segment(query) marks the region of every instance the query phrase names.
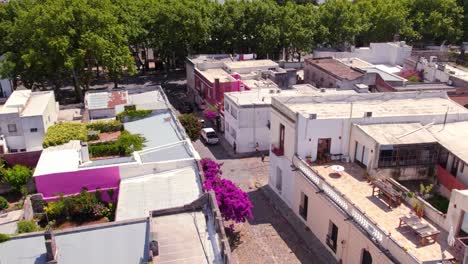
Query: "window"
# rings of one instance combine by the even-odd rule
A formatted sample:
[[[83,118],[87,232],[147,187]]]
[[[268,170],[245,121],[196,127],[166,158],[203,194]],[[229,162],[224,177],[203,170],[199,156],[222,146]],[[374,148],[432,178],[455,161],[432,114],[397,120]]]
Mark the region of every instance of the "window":
[[[16,124],[8,124],[8,132],[12,133],[17,132],[17,129]]]
[[[305,220],[307,220],[308,206],[308,196],[301,192],[301,198],[299,208],[299,213],[301,217]]]
[[[362,254],[362,259],[361,264],[372,264],[372,257],[370,253],[370,252],[365,249],[363,249]]]
[[[229,104],[225,102],[225,111],[229,112],[230,108]]]
[[[231,130],[231,136],[234,138],[232,139],[236,139],[236,131],[233,127]]]
[[[463,162],[461,162],[460,171],[460,173],[463,173],[464,171],[465,163]]]
[[[232,116],[236,119],[237,119],[237,109],[233,107],[231,107],[231,111],[230,111]]]
[[[275,186],[277,190],[278,190],[280,194],[282,190],[282,172],[280,168],[278,167],[277,166],[276,175],[276,184]]]
[[[336,254],[337,245],[338,227],[331,221],[329,221],[329,226],[328,233],[326,237],[326,243]]]
[[[35,133],[39,131],[38,130],[37,128],[31,128],[30,131],[31,133]]]
[[[225,122],[225,131],[228,132],[229,132],[230,126],[229,128],[229,123],[227,122]]]
[[[26,152],[26,149],[20,149],[20,152]]]
[[[16,149],[10,149],[10,153],[15,153],[19,151]]]
[[[420,144],[414,145],[397,145],[393,146],[389,145],[384,145],[380,147],[379,154],[379,168],[386,167],[411,166],[424,165],[431,165],[437,163],[439,150],[437,144]]]

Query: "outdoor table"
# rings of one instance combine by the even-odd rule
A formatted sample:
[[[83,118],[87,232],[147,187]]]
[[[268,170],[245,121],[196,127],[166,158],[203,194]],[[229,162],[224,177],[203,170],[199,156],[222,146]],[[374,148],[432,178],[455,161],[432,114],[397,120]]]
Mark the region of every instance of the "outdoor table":
[[[400,205],[402,201],[401,194],[401,193],[395,190],[390,186],[389,186],[382,181],[381,180],[377,180],[372,182],[372,196],[376,196],[376,195],[380,198],[385,198],[388,202],[389,207],[390,209],[393,205],[395,207]]]
[[[417,216],[413,215],[406,216],[400,217],[400,221],[399,226],[400,227],[404,224],[411,228],[420,238],[420,245],[424,247],[427,243],[427,239],[432,239],[435,243],[440,232],[441,231],[437,230],[429,225],[422,222]]]
[[[344,167],[340,165],[332,165],[331,168],[334,172],[339,174],[341,177],[341,172],[344,171]]]

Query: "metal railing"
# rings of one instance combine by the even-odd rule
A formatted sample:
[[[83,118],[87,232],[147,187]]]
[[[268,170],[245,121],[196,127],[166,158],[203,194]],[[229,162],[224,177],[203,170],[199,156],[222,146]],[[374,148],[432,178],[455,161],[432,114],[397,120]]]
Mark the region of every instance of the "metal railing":
[[[412,255],[385,231],[379,227],[377,223],[373,221],[334,187],[326,182],[322,176],[313,168],[306,163],[307,162],[296,155],[293,158],[293,165],[299,169],[301,173],[321,190],[341,209],[352,218],[357,225],[365,232],[370,239],[379,248],[394,262],[407,263],[419,263],[418,259]]]

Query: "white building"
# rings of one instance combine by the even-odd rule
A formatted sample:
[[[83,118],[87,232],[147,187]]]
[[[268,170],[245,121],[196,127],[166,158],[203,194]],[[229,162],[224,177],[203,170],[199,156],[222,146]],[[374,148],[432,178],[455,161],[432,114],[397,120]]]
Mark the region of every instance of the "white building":
[[[314,50],[313,54],[313,58],[317,58],[332,57],[339,59],[344,58],[350,58],[355,57],[364,60],[373,64],[403,65],[405,59],[411,56],[412,47],[408,45],[403,41],[399,42],[375,43],[370,43],[369,47],[356,48],[352,46],[350,51],[343,52],[335,50],[329,49],[318,49]]]
[[[3,152],[20,152],[41,150],[44,137],[48,127],[55,124],[57,121],[59,108],[54,96],[54,92],[32,92],[29,90],[23,90],[19,91],[14,91],[0,111],[0,131],[5,140],[7,146],[3,145]]]
[[[117,113],[116,107],[121,106],[123,109],[123,105],[127,105],[128,101],[128,91],[113,91],[111,92],[90,92],[86,93],[84,103],[85,101],[85,106],[88,111],[90,119],[114,118],[118,112]]]
[[[422,56],[417,64],[416,70],[423,72],[423,76],[425,81],[432,82],[442,82],[459,87],[466,88],[468,84],[468,71],[460,67],[446,63],[437,63],[437,57],[431,56],[429,60],[423,57]]]
[[[258,143],[259,147],[259,151],[265,151],[270,149],[270,124],[271,98],[281,96],[294,96],[313,95],[324,96],[332,94],[357,94],[354,90],[339,91],[332,89],[318,89],[309,84],[301,85],[294,85],[292,89],[282,90],[273,84],[269,83],[269,89],[266,84],[260,88],[249,91],[224,93],[224,108],[225,130],[224,136],[228,143],[232,146],[236,143],[236,152],[241,153],[256,152],[256,144]]]
[[[366,183],[364,176],[368,173],[379,178],[413,179],[429,173],[428,168],[437,164],[437,145],[439,140],[429,130],[432,125],[436,129],[439,124],[460,122],[468,120],[468,110],[450,100],[444,92],[404,92],[400,93],[379,93],[348,95],[281,97],[272,97],[270,172],[269,185],[327,247],[336,258],[344,263],[422,263],[453,259],[453,251],[447,244],[446,226],[438,222],[430,226],[442,232],[433,243],[422,246],[412,232],[398,225],[400,217],[411,213],[412,205],[402,204],[396,208],[386,209],[386,204],[372,194],[372,186]],[[404,156],[408,144],[418,153]],[[342,165],[345,171],[335,171],[331,165]],[[400,155],[394,164],[393,155]],[[392,151],[401,148],[401,153]],[[399,171],[394,176],[393,171]]]

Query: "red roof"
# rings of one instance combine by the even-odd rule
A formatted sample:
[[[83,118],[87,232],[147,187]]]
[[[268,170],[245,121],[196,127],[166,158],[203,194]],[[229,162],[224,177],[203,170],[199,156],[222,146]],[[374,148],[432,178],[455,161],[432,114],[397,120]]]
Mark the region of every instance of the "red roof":
[[[354,80],[364,75],[364,73],[344,64],[344,63],[332,58],[322,58],[314,59],[310,58],[305,60],[306,64],[308,64],[318,68],[326,72],[331,75],[332,75],[341,80],[345,79],[348,80]]]
[[[113,108],[117,105],[127,104],[127,92],[125,91],[114,91],[109,94],[108,104],[108,108]]]

